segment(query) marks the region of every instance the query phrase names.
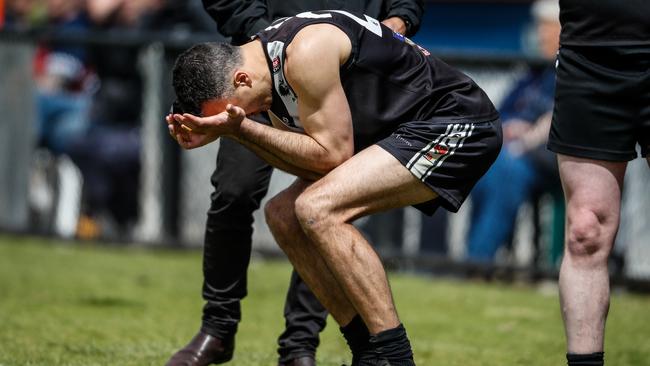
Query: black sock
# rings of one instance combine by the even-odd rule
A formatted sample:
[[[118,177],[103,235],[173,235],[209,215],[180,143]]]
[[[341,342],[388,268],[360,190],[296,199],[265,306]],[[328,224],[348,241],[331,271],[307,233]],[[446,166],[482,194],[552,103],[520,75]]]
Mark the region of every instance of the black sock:
[[[372,351],[379,359],[385,359],[389,362],[391,366],[414,366],[412,350],[406,331],[401,323],[398,327],[381,332],[376,335],[370,337],[369,343]]]
[[[369,349],[369,339],[370,337],[369,330],[360,316],[356,315],[346,326],[340,328],[341,331],[349,346],[353,356],[352,364],[356,366],[356,362],[360,354]]]
[[[568,362],[567,365],[570,366],[604,366],[604,352],[595,352],[597,353],[585,354],[567,354],[566,357]]]

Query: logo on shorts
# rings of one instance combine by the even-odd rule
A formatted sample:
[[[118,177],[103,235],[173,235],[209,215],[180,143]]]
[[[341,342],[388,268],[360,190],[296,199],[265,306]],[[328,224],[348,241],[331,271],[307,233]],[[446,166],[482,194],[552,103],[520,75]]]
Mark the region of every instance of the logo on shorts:
[[[449,148],[440,144],[438,144],[434,146],[432,150],[425,153],[424,158],[429,161],[434,161],[445,155],[449,152]]]
[[[277,73],[280,69],[281,65],[280,60],[278,56],[277,56],[273,58],[272,63],[272,71],[273,73]]]
[[[438,144],[436,145],[435,145],[433,150],[434,150],[436,154],[443,155],[447,154],[449,152],[449,148],[447,146],[443,146],[443,145]]]
[[[399,134],[395,134],[394,137],[401,142],[409,146],[412,146],[412,143],[407,140]]]
[[[474,125],[470,123],[457,123],[453,124],[448,124],[444,133],[440,134],[437,138],[412,157],[406,166],[416,177],[423,181],[433,174],[436,169],[442,166],[446,159],[455,154],[458,149],[462,147],[465,140],[472,135]]]

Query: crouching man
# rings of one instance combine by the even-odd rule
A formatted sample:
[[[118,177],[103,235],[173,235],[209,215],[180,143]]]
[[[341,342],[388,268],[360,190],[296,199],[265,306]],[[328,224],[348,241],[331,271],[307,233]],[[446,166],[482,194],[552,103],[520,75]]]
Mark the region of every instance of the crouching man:
[[[183,148],[197,148],[222,137],[234,139],[249,148],[271,164],[298,177],[292,185],[269,201],[265,208],[266,220],[275,238],[299,273],[340,326],[353,354],[353,365],[414,366],[410,344],[396,311],[385,272],[378,256],[352,223],[356,218],[391,209],[411,205],[430,215],[439,206],[455,212],[498,154],[501,144],[501,131],[497,112],[485,93],[468,77],[434,57],[426,50],[369,17],[340,11],[317,11],[282,19],[258,34],[254,40],[240,47],[211,43],[194,46],[179,57],[173,70],[173,84],[182,113],[176,112],[166,117],[170,132]],[[274,125],[269,126],[250,120],[245,116],[267,111]]]

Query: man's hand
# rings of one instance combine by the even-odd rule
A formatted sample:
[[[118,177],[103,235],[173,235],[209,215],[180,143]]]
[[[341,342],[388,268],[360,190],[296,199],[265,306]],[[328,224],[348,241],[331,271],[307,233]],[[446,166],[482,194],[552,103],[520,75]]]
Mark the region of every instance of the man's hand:
[[[245,117],[245,113],[242,108],[228,104],[225,111],[216,115],[205,117],[199,117],[188,113],[180,114],[167,115],[166,118],[170,135],[178,142],[180,146],[186,149],[191,149],[203,146],[218,139],[221,136],[237,136],[242,121]]]
[[[404,20],[399,17],[391,17],[382,21],[382,24],[386,25],[388,27],[395,32],[405,35],[407,31],[407,27],[405,22],[404,21]]]

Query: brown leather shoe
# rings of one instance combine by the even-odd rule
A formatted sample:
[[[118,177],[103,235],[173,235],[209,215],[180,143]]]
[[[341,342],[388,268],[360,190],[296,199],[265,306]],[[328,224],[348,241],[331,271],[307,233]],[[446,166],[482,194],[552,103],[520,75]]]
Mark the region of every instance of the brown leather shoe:
[[[234,348],[234,338],[223,340],[199,331],[194,337],[186,346],[174,354],[166,364],[166,366],[207,366],[211,364],[219,364],[224,363],[232,359]]]
[[[308,356],[306,357],[300,357],[292,360],[287,363],[281,363],[277,366],[316,366],[316,363],[314,358]]]

